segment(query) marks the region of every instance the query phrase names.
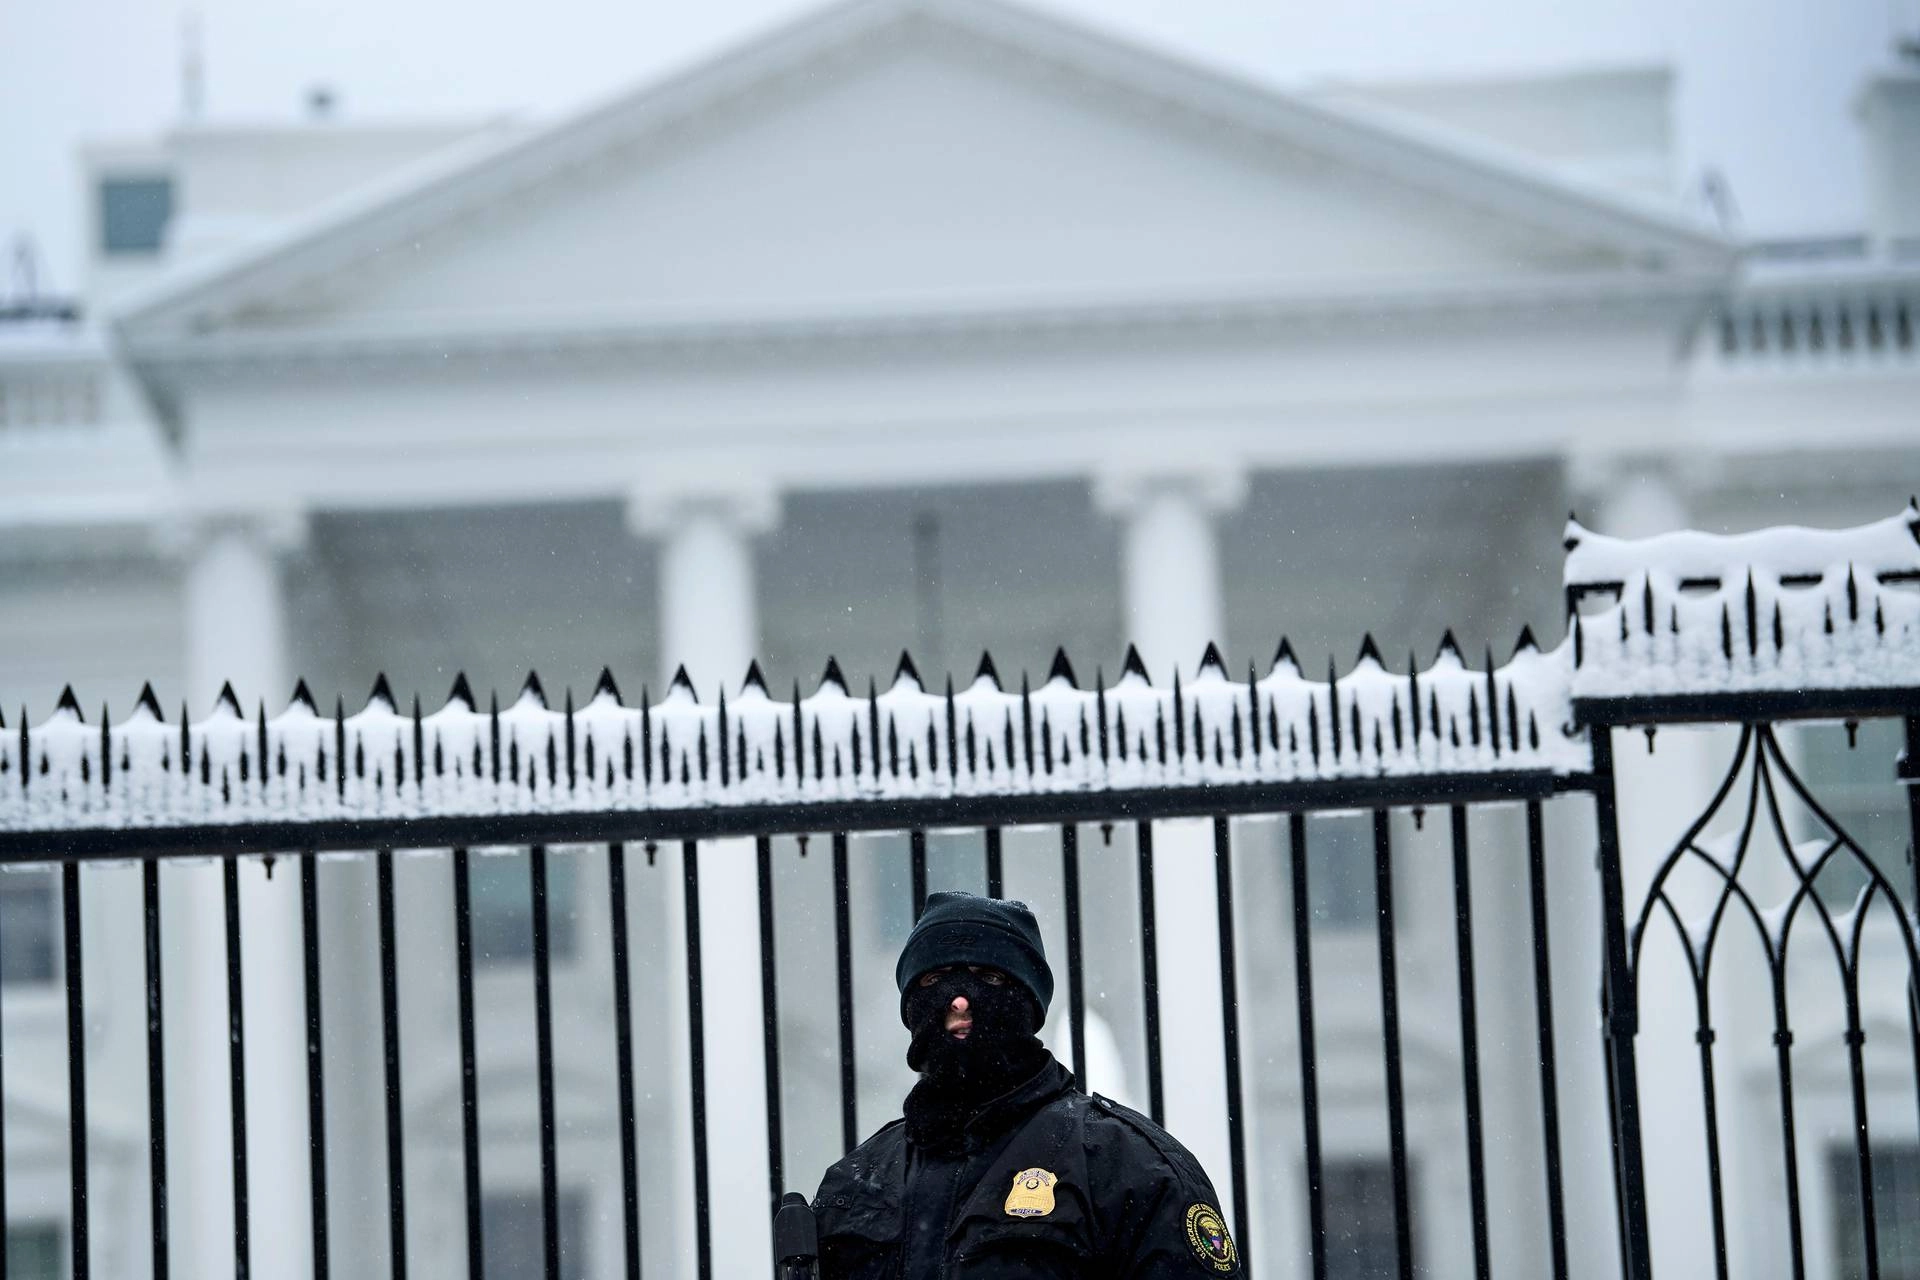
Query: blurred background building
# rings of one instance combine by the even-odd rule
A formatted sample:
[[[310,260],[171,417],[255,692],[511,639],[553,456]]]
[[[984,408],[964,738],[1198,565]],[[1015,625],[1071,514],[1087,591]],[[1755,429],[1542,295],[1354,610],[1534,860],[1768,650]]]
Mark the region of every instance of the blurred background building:
[[[69,682],[89,707],[127,708],[143,682],[201,715],[223,683],[277,711],[297,677],[354,709],[379,672],[435,707],[457,671],[508,699],[535,666],[555,700],[609,665],[632,700],[684,663],[707,698],[760,660],[775,688],[811,690],[828,655],[885,685],[904,646],[930,681],[969,678],[983,649],[1011,683],[1064,645],[1088,677],[1137,643],[1158,681],[1219,639],[1232,667],[1266,670],[1278,639],[1344,670],[1363,632],[1426,658],[1446,627],[1503,658],[1522,623],[1558,635],[1560,526],[1570,508],[1608,533],[1862,521],[1894,510],[1920,473],[1920,73],[1890,69],[1858,90],[1871,207],[1861,225],[1807,241],[1742,242],[1681,198],[1667,70],[1654,66],[1290,93],[1197,67],[1039,12],[975,0],[869,0],[821,12],[556,123],[377,126],[336,119],[323,95],[304,124],[249,129],[204,122],[87,149],[88,275],[79,298],[48,299],[23,259],[0,323],[0,697],[37,721]],[[1335,1275],[1388,1275],[1391,1263],[1366,823],[1315,819]],[[1,875],[11,1275],[62,1275],[65,1068],[51,878]],[[620,1245],[603,898],[564,857],[555,887],[564,1229],[571,1273],[606,1276]],[[490,1277],[532,1276],[538,1257],[525,859],[484,859],[477,881]],[[1407,830],[1409,1055],[1420,1267],[1463,1275],[1469,1250],[1448,920],[1438,835]],[[377,1273],[385,1248],[371,872],[350,860],[326,868],[328,1063],[339,1274]],[[224,997],[213,881],[183,871],[169,887],[170,1083],[181,1124],[175,1236],[195,1275],[226,1274],[224,1091]],[[459,1086],[444,870],[405,864],[409,1190],[418,1274],[459,1272]],[[306,1274],[294,887],[249,868],[248,982],[256,1187],[261,1274]],[[90,897],[88,979],[97,1082],[96,1248],[103,1274],[145,1274],[145,1126],[135,875]],[[1249,825],[1243,936],[1261,1274],[1287,1274],[1304,1259],[1289,947],[1273,830]],[[648,1274],[687,1275],[675,853],[639,879],[642,1050]],[[839,1150],[824,859],[781,850],[790,1181],[802,1190]],[[1497,1273],[1536,1272],[1544,1252],[1526,948],[1482,955]],[[1088,895],[1094,1088],[1137,1098],[1142,1077],[1129,839],[1092,834]],[[857,842],[863,1127],[894,1115],[906,1081],[889,960],[910,921],[899,839]],[[1604,1094],[1592,1033],[1594,941],[1563,929],[1554,952],[1564,1018],[1569,1194],[1607,1201]],[[758,1274],[757,1099],[717,1118],[716,1203],[740,1220],[715,1246],[725,1276]],[[707,955],[715,987],[758,991],[745,863],[715,858]],[[1626,820],[1643,860],[1698,801],[1712,752],[1680,735],[1639,768],[1678,799]],[[1040,905],[1062,955],[1053,834],[1021,833],[1009,843],[1009,890]],[[1758,1175],[1733,1185],[1740,1275],[1785,1274]],[[1823,1275],[1850,1276],[1843,1159],[1808,1236]],[[1844,815],[1897,857],[1902,819],[1890,784],[1846,792]],[[1167,1043],[1217,1044],[1201,990],[1174,963]],[[1211,889],[1168,887],[1171,936],[1211,948]],[[712,1023],[717,1071],[758,1052],[758,1004]],[[979,885],[977,840],[934,837],[935,887]],[[1656,1237],[1665,1274],[1704,1274],[1712,1247],[1701,1226]],[[1222,1174],[1215,1112],[1177,1094],[1171,1123]],[[1519,863],[1482,872],[1481,911],[1522,918]],[[1611,1218],[1575,1223],[1578,1274],[1612,1267]],[[1808,733],[1807,769],[1844,776],[1843,745]],[[1659,1196],[1704,1176],[1679,1156],[1649,1170]],[[1575,900],[1587,851],[1566,839],[1558,889]],[[1848,1143],[1838,1079],[1822,1134]],[[1920,1145],[1886,1175],[1920,1187]]]

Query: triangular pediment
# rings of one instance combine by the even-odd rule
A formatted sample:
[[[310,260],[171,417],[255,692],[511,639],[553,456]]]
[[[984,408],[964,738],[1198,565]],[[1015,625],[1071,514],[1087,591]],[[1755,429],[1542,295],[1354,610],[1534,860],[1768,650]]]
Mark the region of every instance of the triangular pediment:
[[[1134,302],[1633,271],[1714,262],[1721,248],[1709,237],[1479,157],[1451,154],[1337,112],[1231,82],[1018,10],[937,0],[880,0],[829,11],[686,78],[618,102],[340,217],[144,304],[128,318],[131,333],[542,326],[591,316],[714,321],[933,309]]]

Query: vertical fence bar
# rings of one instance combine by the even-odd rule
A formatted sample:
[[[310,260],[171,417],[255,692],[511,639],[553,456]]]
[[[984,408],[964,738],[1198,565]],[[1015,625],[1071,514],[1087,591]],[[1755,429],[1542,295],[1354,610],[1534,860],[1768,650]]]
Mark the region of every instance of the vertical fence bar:
[[[90,1269],[84,996],[82,957],[81,889],[78,863],[66,862],[62,868],[65,979],[66,983],[71,1198],[70,1211],[71,1251],[70,1280],[88,1280]]]
[[[1152,820],[1146,819],[1136,824],[1143,1000],[1143,1016],[1150,1116],[1157,1123],[1164,1123],[1164,1100],[1157,956],[1157,914],[1154,877],[1154,841]]]
[[[1076,824],[1068,823],[1061,826],[1062,878],[1068,963],[1069,1029],[1072,1045],[1072,1064],[1076,1082],[1081,1089],[1090,1089],[1086,1076],[1084,975],[1084,952],[1081,907],[1078,828]]]
[[[1908,807],[1910,840],[1908,861],[1911,893],[1909,904],[1910,919],[1920,923],[1920,716],[1909,716],[1904,719],[1904,751],[1897,765],[1896,774],[1904,785]],[[1915,1066],[1916,1111],[1920,1114],[1920,972],[1909,972],[1909,1032]]]
[[[0,1029],[0,1280],[7,1280],[8,1271],[6,1257],[7,1225],[5,1183],[6,1153],[4,1115],[4,1031]],[[156,1280],[165,1280],[164,1272],[156,1272]],[[4,988],[4,975],[0,973],[0,989]],[[4,1023],[4,1017],[0,1014],[0,1024]],[[0,1008],[5,1002],[0,999]]]
[[[233,1236],[236,1280],[246,1280],[250,1273],[250,1221],[245,1074],[243,986],[237,855],[230,855],[222,860],[229,1034],[230,1114],[232,1140]]]
[[[1297,1005],[1305,1158],[1307,1182],[1311,1280],[1327,1280],[1325,1213],[1312,969],[1311,910],[1308,876],[1305,816],[1297,812],[1288,815]]]
[[[393,1280],[405,1280],[407,1269],[400,1031],[398,997],[392,858],[391,849],[378,850],[375,860],[384,1070],[385,1121],[390,1245],[390,1273]]]
[[[838,1012],[841,1123],[844,1153],[852,1150],[858,1142],[855,1040],[850,917],[850,879],[848,861],[848,834],[838,830],[831,836],[834,888],[834,921],[836,960],[836,988]]]
[[[315,852],[307,851],[300,855],[300,876],[307,1073],[308,1135],[312,1264],[314,1280],[329,1280],[330,1264],[322,1022],[321,954],[318,923],[317,868]]]
[[[683,841],[683,872],[689,1030],[690,1100],[692,1131],[697,1273],[700,1280],[711,1280],[711,1236],[706,1114],[707,1110],[698,867],[698,840]]]
[[[1000,827],[988,826],[984,832],[986,888],[987,897],[1000,898],[1004,896],[1004,876],[1002,831]]]
[[[151,1227],[151,1264],[153,1280],[169,1280],[170,1256],[165,1091],[163,989],[158,860],[150,858],[142,862],[143,924],[146,982],[150,1209]],[[5,1280],[5,1262],[0,1259],[0,1280]]]
[[[1373,827],[1378,953],[1379,957],[1383,1046],[1396,1238],[1397,1274],[1401,1280],[1412,1280],[1413,1272],[1410,1196],[1398,1000],[1396,950],[1391,854],[1390,814],[1384,808],[1373,811]]]
[[[628,952],[628,914],[623,843],[616,841],[608,845],[608,865],[618,1099],[620,1130],[624,1267],[622,1273],[628,1280],[639,1280],[641,1272],[638,1159],[634,1088],[630,975]]]
[[[452,850],[452,870],[455,934],[457,1014],[461,1068],[461,1102],[463,1187],[465,1204],[467,1269],[469,1280],[484,1280],[484,1231],[478,1101],[469,851],[462,846]]]
[[[1630,1280],[1651,1280],[1636,1058],[1637,1008],[1632,989],[1612,758],[1611,725],[1590,725],[1597,835],[1602,896],[1603,960],[1603,1018],[1609,1074],[1613,1148],[1617,1171],[1623,1274]]]
[[[1489,1280],[1490,1270],[1477,1021],[1477,1013],[1468,838],[1468,816],[1465,806],[1453,805],[1450,812],[1456,936],[1458,1000],[1462,1051],[1465,1117],[1475,1275],[1478,1280]]]
[[[1705,1143],[1708,1171],[1708,1187],[1716,1274],[1717,1280],[1727,1280],[1727,1243],[1725,1205],[1720,1147],[1717,1093],[1713,1054],[1716,1034],[1711,1024],[1710,1003],[1705,973],[1696,976],[1696,1003],[1697,1023],[1695,1035],[1701,1076]]]
[[[1555,1031],[1554,1024],[1542,806],[1536,799],[1526,805],[1530,910],[1534,968],[1534,986],[1550,1253],[1553,1280],[1568,1280],[1568,1263],[1559,1124]]]
[[[782,1124],[778,996],[771,846],[771,837],[763,835],[757,838],[759,936],[761,952],[764,1063],[770,1190],[769,1214],[777,1212],[784,1190],[783,1128]]]
[[[560,1253],[555,1104],[554,1096],[547,849],[536,843],[529,851],[534,988],[542,1225],[542,1252],[545,1280],[560,1280]]]
[[[1253,1231],[1250,1223],[1239,1036],[1230,818],[1218,814],[1213,819],[1223,1031],[1230,1165],[1233,1184],[1234,1224],[1243,1257],[1251,1257]]]
[[[928,869],[926,831],[913,829],[910,833],[910,865],[912,906],[913,918],[917,922],[924,911],[928,890]]]

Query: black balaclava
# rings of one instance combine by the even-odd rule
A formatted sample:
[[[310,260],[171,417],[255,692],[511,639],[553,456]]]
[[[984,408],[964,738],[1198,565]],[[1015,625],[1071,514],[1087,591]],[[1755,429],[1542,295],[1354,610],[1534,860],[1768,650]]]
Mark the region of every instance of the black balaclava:
[[[1011,977],[996,986],[961,964],[929,986],[912,985],[903,999],[903,1015],[912,1036],[906,1060],[922,1077],[905,1102],[904,1113],[910,1140],[919,1145],[947,1147],[960,1145],[965,1127],[985,1106],[1033,1076],[1048,1060],[1048,1052],[1037,1036],[1041,1014],[1035,996]],[[956,996],[967,997],[972,1027],[966,1040],[955,1038],[944,1029],[948,1011]]]

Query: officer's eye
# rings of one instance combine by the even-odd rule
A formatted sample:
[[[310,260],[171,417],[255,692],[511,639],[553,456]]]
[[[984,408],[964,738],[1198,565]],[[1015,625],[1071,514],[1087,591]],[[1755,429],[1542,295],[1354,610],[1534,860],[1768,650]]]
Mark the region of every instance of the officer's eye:
[[[990,969],[974,970],[980,978],[989,985],[997,987],[1005,984],[1007,980],[1006,975],[997,970]]]
[[[921,976],[918,980],[919,987],[931,987],[952,972],[950,968],[942,968],[929,971]]]

